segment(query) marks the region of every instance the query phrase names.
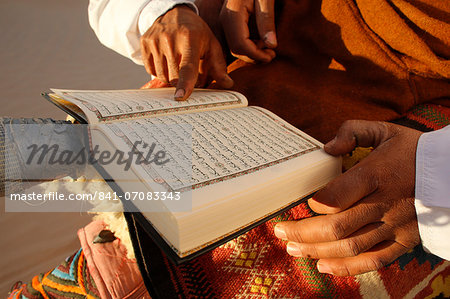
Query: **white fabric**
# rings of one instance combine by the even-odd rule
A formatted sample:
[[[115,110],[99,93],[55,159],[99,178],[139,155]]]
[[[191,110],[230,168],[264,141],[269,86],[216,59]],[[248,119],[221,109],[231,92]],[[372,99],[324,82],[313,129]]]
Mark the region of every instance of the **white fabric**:
[[[419,229],[423,247],[428,251],[444,259],[450,260],[450,125],[440,130],[422,134],[418,143],[416,157],[416,179],[415,202],[416,211],[418,219]]]
[[[143,65],[140,49],[140,38],[151,26],[158,17],[162,15],[175,6],[181,4],[188,4],[198,15],[198,10],[193,0],[98,0],[90,0],[88,9],[89,15],[89,23],[102,44],[129,58],[138,64]]]

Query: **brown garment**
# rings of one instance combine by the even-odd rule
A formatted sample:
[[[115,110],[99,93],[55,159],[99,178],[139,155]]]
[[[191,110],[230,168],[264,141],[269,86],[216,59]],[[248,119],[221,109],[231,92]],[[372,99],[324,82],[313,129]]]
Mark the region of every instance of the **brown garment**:
[[[268,64],[249,65],[241,61],[234,62],[229,68],[235,83],[234,88],[247,96],[250,104],[267,108],[301,129],[324,142],[332,137],[342,122],[348,119],[389,120],[399,117],[415,104],[432,101],[450,106],[450,1],[420,0],[288,0],[278,1],[276,12],[278,46],[276,59]]]

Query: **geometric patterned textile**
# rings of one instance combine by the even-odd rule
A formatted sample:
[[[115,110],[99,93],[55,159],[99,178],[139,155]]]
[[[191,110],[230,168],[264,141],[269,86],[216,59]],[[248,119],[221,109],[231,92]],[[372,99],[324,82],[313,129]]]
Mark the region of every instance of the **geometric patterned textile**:
[[[88,269],[82,248],[73,255],[68,258],[56,268],[46,273],[35,276],[29,284],[23,284],[11,292],[8,298],[34,298],[84,298],[89,299],[100,298],[100,295],[92,278]]]
[[[425,253],[420,245],[381,270],[354,276],[340,277],[319,273],[316,267],[316,261],[312,259],[291,257],[286,253],[285,242],[274,237],[273,232],[274,225],[278,222],[305,218],[313,215],[306,202],[267,222],[226,244],[189,262],[175,267],[157,248],[151,249],[145,258],[148,262],[151,280],[160,282],[147,287],[152,297],[165,298],[328,298],[440,298],[450,297],[450,263],[431,254]]]

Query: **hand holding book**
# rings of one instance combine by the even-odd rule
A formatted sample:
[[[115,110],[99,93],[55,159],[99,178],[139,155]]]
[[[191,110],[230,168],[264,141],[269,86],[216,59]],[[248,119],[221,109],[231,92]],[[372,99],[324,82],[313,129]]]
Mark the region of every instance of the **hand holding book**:
[[[310,207],[317,213],[327,214],[295,222],[285,222],[276,226],[275,233],[278,237],[289,240],[287,247],[288,253],[294,256],[307,257],[319,259],[318,268],[320,272],[343,276],[354,275],[379,269],[420,243],[416,212],[414,207],[415,151],[421,132],[392,124],[364,121],[345,122],[340,129],[336,138],[325,146],[325,150],[332,155],[342,155],[350,152],[357,146],[372,146],[376,148],[368,157],[330,183],[309,200]]]

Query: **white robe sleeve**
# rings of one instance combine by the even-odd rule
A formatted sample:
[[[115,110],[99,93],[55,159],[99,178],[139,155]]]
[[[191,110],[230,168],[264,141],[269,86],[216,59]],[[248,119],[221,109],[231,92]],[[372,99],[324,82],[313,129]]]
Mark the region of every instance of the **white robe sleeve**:
[[[415,206],[418,219],[419,230],[422,243],[424,249],[444,259],[450,260],[450,125],[440,130],[422,134],[418,143],[416,157],[416,175]]]
[[[194,3],[194,0],[90,0],[88,9],[90,25],[102,44],[129,58],[138,64],[143,64],[140,49],[140,38],[154,22],[159,17],[175,6],[181,4],[188,4],[198,15],[198,10]]]

